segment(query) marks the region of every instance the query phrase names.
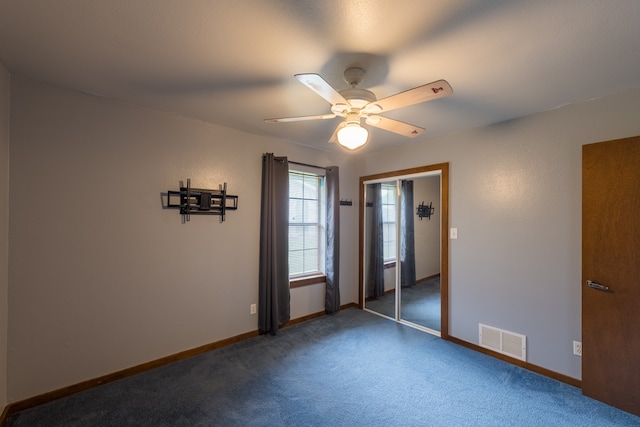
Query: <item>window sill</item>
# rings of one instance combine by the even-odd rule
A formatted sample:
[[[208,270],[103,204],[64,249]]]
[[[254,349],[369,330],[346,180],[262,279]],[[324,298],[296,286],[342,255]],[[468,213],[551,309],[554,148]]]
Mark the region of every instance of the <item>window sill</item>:
[[[392,268],[396,267],[396,261],[394,260],[390,260],[392,261],[388,261],[384,262],[384,269]]]
[[[326,283],[326,275],[322,274],[318,274],[320,275],[306,276],[298,277],[294,278],[290,278],[290,288],[295,288],[302,287],[315,284]]]

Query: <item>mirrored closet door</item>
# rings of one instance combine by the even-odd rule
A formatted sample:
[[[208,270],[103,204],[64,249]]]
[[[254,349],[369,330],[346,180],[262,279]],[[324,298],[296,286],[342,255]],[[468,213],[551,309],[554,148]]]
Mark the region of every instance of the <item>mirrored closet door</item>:
[[[443,191],[448,181],[448,164],[432,166],[361,178],[361,207],[360,211],[361,231],[361,305],[364,309],[437,335],[447,332],[447,299],[448,256],[443,256],[443,249],[448,250],[446,231],[448,227],[448,191]]]
[[[364,248],[365,280],[365,308],[395,319],[397,316],[396,309],[398,305],[396,301],[396,273],[397,207],[397,181],[386,181],[366,184],[365,191],[366,195]]]

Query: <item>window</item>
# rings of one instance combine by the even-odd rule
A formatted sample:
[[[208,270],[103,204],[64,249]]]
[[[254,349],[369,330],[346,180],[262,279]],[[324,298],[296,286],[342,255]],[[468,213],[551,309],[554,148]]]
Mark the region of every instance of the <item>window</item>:
[[[289,274],[291,278],[322,275],[324,255],[324,217],[323,176],[310,173],[290,170],[289,175]]]
[[[394,261],[396,257],[396,211],[397,189],[395,184],[382,184],[381,187],[382,212],[383,232],[383,257],[386,262]]]

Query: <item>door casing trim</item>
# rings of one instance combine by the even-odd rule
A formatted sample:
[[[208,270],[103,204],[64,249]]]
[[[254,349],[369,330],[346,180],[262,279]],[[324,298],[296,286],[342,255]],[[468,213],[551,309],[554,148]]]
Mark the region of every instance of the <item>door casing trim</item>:
[[[363,277],[364,259],[364,208],[365,204],[364,195],[364,182],[387,178],[398,179],[429,172],[440,172],[441,182],[441,241],[440,245],[441,261],[440,275],[441,293],[441,325],[440,336],[445,339],[449,338],[449,225],[449,162],[381,173],[367,176],[361,176],[359,180],[359,279],[359,308],[364,309]]]

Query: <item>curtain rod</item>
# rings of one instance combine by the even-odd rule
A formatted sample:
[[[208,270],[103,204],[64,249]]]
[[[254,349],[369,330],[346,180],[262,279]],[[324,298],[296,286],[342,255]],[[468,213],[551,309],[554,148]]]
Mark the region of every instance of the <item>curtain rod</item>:
[[[310,167],[313,168],[322,169],[326,171],[328,169],[325,167],[323,167],[305,163],[298,162],[292,161],[288,161],[288,163],[304,166]]]

